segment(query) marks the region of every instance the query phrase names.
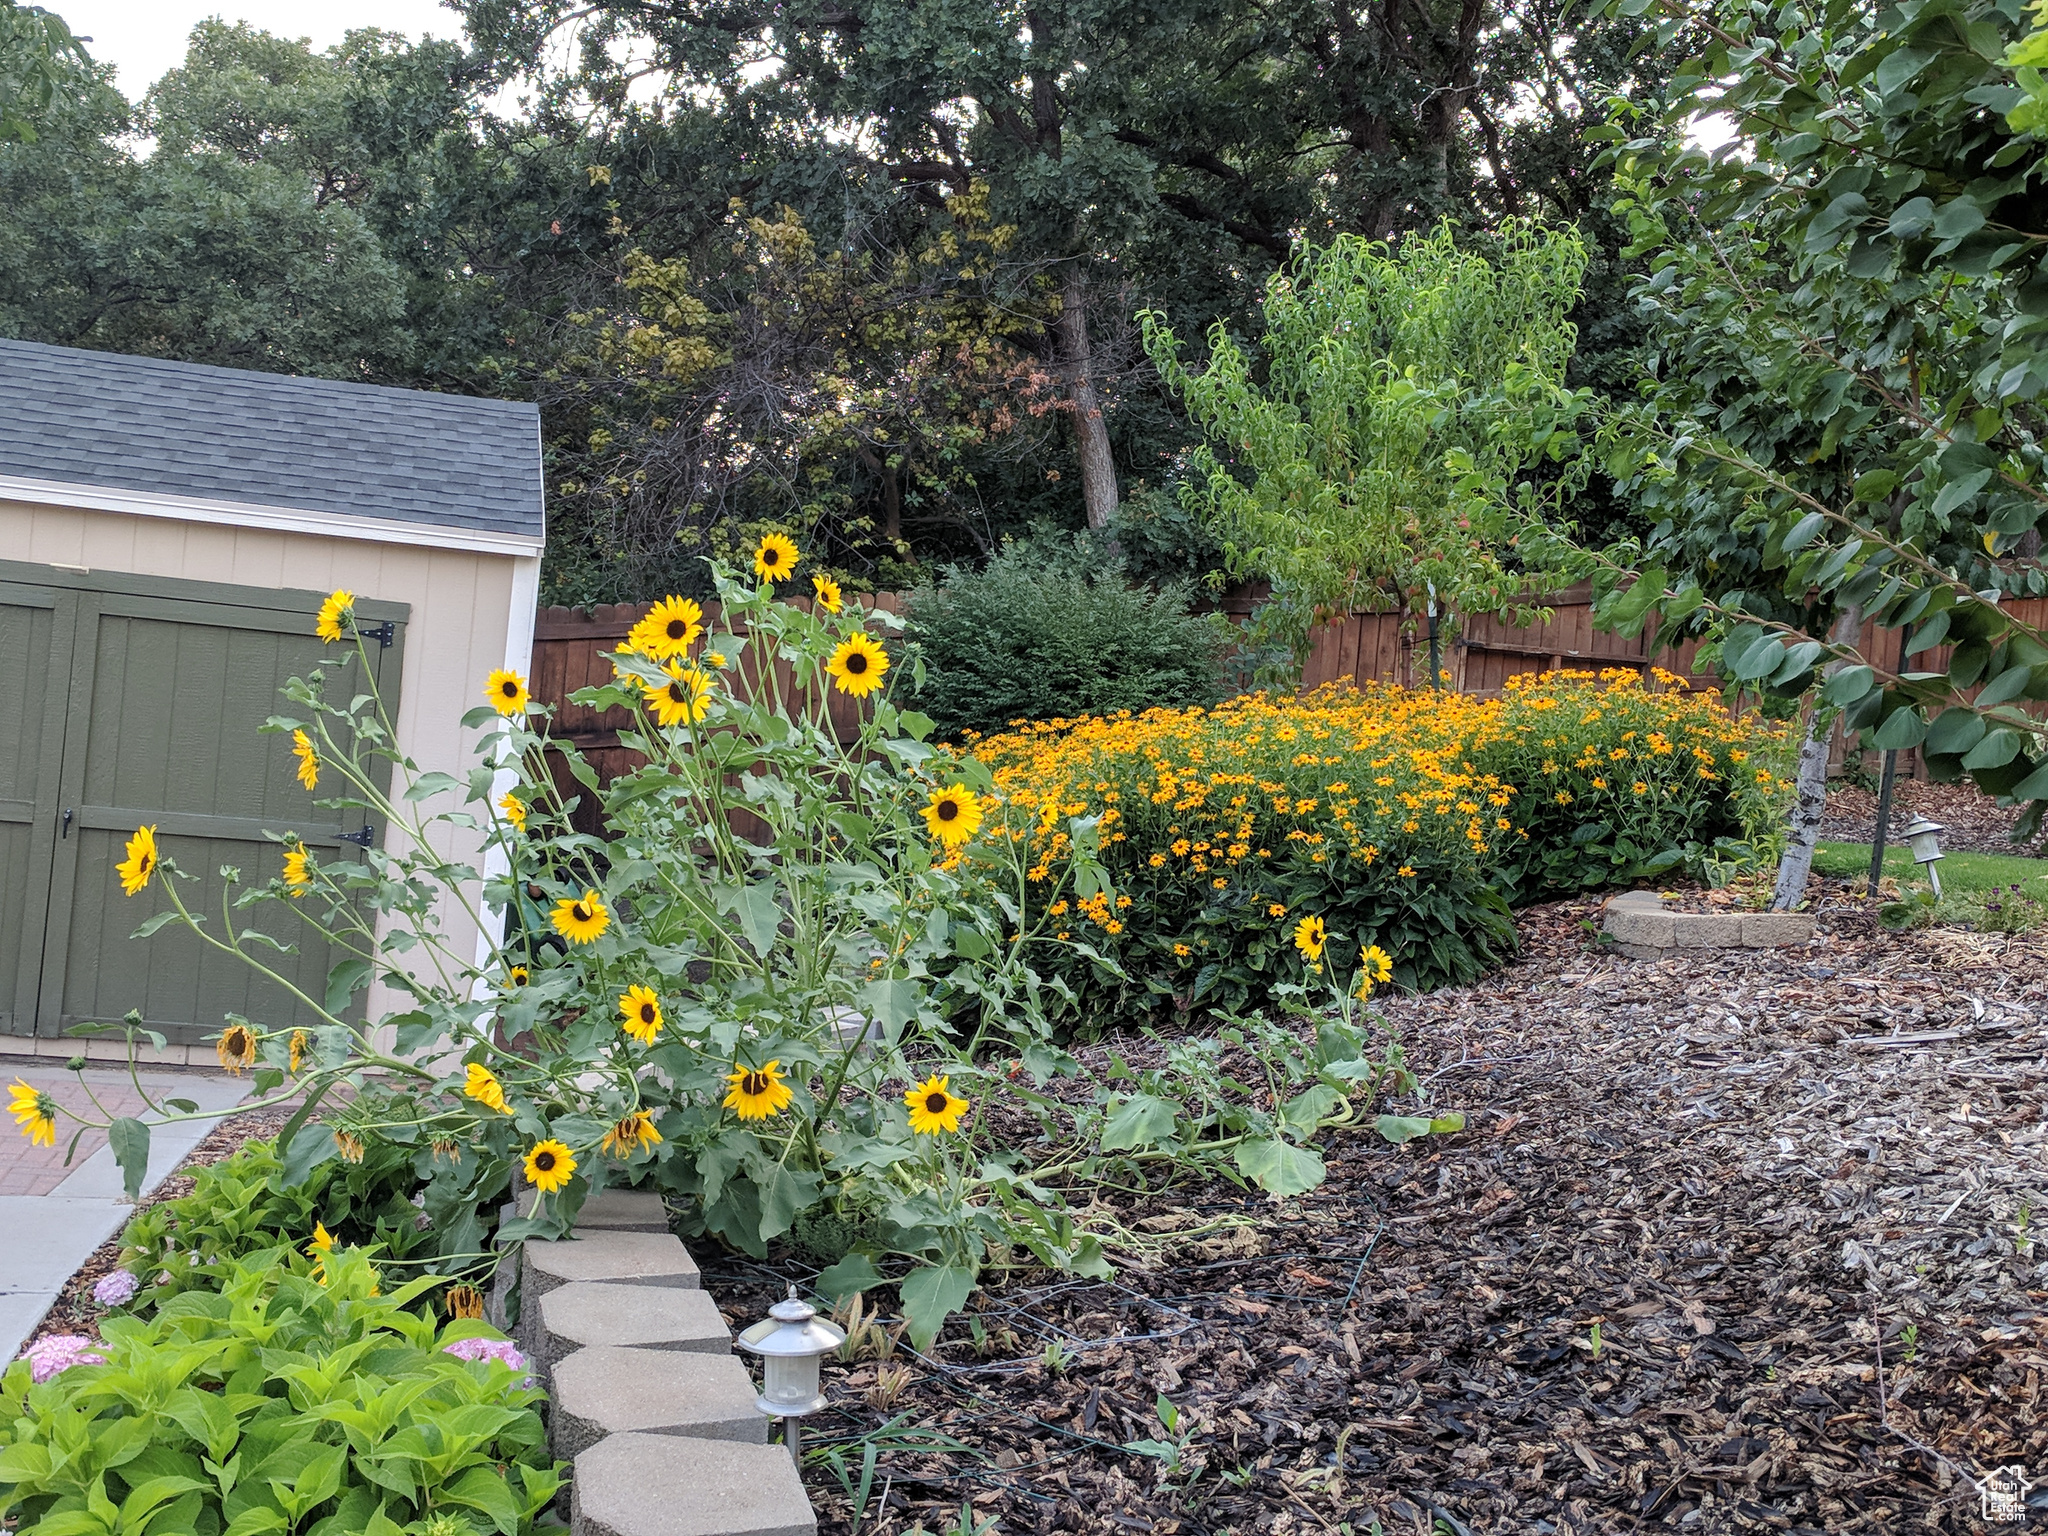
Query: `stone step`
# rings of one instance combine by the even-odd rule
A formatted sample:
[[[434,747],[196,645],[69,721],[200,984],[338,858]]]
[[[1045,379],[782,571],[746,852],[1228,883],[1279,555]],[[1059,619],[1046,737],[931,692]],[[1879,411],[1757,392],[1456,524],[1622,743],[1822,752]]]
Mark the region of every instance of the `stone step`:
[[[615,1346],[724,1355],[731,1353],[732,1335],[709,1294],[702,1290],[597,1282],[574,1282],[549,1291],[539,1302],[538,1357],[547,1369],[579,1348]]]
[[[575,1457],[571,1521],[572,1536],[816,1536],[816,1517],[789,1455],[779,1446],[630,1432],[610,1436]]]
[[[648,1233],[597,1229],[562,1240],[527,1238],[522,1243],[523,1273],[517,1341],[527,1354],[539,1354],[542,1337],[540,1320],[542,1299],[556,1288],[576,1282],[605,1282],[645,1287],[699,1289],[699,1269],[679,1239],[668,1233]]]
[[[574,1225],[579,1232],[586,1229],[629,1230],[661,1233],[668,1231],[668,1215],[660,1193],[652,1190],[606,1189],[591,1195],[578,1210]]]
[[[768,1440],[768,1420],[758,1409],[753,1381],[737,1357],[683,1351],[596,1346],[564,1356],[552,1369],[551,1441],[556,1456],[573,1459],[606,1437],[638,1432],[761,1445]]]

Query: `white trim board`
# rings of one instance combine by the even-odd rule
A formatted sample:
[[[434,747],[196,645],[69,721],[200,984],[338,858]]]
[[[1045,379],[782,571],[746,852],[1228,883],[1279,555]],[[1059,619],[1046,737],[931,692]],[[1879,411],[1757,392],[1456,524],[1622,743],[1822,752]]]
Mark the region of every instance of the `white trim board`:
[[[185,497],[119,488],[0,475],[0,499],[182,521],[334,538],[535,558],[544,549],[542,537],[249,503]]]

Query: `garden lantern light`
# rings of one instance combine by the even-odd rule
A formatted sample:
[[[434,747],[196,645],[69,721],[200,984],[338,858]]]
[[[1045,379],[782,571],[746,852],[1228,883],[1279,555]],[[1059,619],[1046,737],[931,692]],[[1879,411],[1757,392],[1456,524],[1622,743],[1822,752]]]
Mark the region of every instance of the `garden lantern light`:
[[[1939,844],[1939,834],[1946,829],[1944,825],[1917,814],[1913,820],[1903,831],[1903,836],[1910,846],[1913,858],[1925,871],[1935,895],[1939,897],[1942,893],[1937,865],[1944,856]]]
[[[800,1419],[826,1405],[820,1386],[821,1359],[844,1343],[847,1334],[800,1299],[793,1283],[786,1298],[771,1307],[768,1318],[747,1328],[737,1338],[741,1347],[763,1359],[763,1383],[756,1405],[765,1415],[784,1420],[785,1441],[793,1461],[799,1457]]]

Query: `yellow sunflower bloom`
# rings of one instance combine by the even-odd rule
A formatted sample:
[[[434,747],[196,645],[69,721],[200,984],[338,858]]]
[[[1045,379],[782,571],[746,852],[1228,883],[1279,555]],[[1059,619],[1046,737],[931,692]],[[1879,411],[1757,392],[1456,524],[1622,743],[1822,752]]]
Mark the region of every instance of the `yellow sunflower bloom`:
[[[703,611],[699,604],[689,598],[671,595],[658,603],[629,631],[627,645],[633,651],[660,662],[685,655],[690,647],[703,632]]]
[[[833,653],[825,667],[839,691],[856,698],[864,698],[879,688],[890,665],[889,658],[880,644],[863,631],[848,637]]]
[[[298,763],[296,774],[298,781],[309,793],[317,788],[319,768],[318,760],[309,736],[303,729],[295,729],[293,733],[293,751]]]
[[[515,831],[524,831],[528,810],[527,806],[515,793],[507,791],[498,802],[499,811]]]
[[[333,1237],[320,1221],[316,1220],[315,1232],[311,1242],[304,1251],[306,1256],[313,1260],[312,1277],[322,1285],[326,1284],[325,1263],[335,1246]]]
[[[622,1159],[629,1158],[635,1152],[660,1143],[662,1138],[654,1126],[651,1115],[643,1110],[628,1115],[612,1126],[600,1143],[600,1149]]]
[[[539,1142],[525,1155],[524,1168],[527,1180],[544,1194],[554,1193],[566,1185],[574,1174],[577,1164],[569,1148],[558,1140],[550,1138]]]
[[[663,1018],[658,998],[654,991],[644,986],[635,985],[620,997],[619,1004],[625,1032],[644,1045],[653,1045],[663,1026]]]
[[[507,989],[523,988],[530,983],[530,973],[529,968],[523,965],[512,965],[506,974],[505,985]]]
[[[797,547],[785,534],[772,532],[763,537],[754,557],[754,569],[757,576],[770,583],[780,582],[792,576],[800,557]]]
[[[25,1080],[17,1079],[10,1087],[12,1098],[10,1110],[21,1133],[30,1139],[32,1146],[54,1146],[56,1137],[56,1116],[59,1108],[51,1095],[28,1084]]]
[[[779,1060],[771,1060],[763,1068],[753,1069],[738,1065],[728,1077],[729,1090],[723,1101],[723,1106],[734,1110],[742,1121],[764,1120],[782,1112],[793,1100],[793,1092],[782,1080],[782,1071]]]
[[[310,870],[310,852],[304,846],[286,850],[284,857],[283,877],[291,895],[296,896],[303,894],[312,884],[312,876]]]
[[[1293,942],[1298,951],[1311,963],[1319,962],[1327,941],[1327,929],[1324,921],[1320,916],[1311,915],[1303,917],[1294,927]]]
[[[321,604],[316,621],[316,636],[323,641],[336,642],[345,638],[343,620],[352,616],[354,594],[346,590],[336,589]]]
[[[922,812],[930,836],[948,849],[958,848],[972,838],[982,823],[984,812],[978,796],[963,786],[955,785],[934,792]]]
[[[126,843],[124,860],[115,867],[125,893],[130,896],[137,894],[145,888],[159,861],[154,825],[140,827]]]
[[[908,1092],[905,1100],[909,1113],[910,1128],[915,1134],[957,1133],[962,1119],[970,1107],[968,1102],[950,1094],[948,1077],[936,1074]]]
[[[499,1113],[510,1113],[501,1084],[494,1074],[480,1064],[470,1063],[467,1068],[464,1095]]]
[[[1376,944],[1365,946],[1361,952],[1361,968],[1366,977],[1377,985],[1390,981],[1393,973],[1393,960],[1389,953]]]
[[[830,576],[816,573],[812,578],[814,590],[814,605],[828,614],[839,615],[843,608],[843,596],[839,584]]]
[[[681,666],[671,663],[664,668],[666,682],[643,685],[645,704],[659,725],[665,728],[702,721],[708,713],[711,700],[710,678],[696,666]]]
[[[257,1052],[256,1038],[251,1030],[242,1024],[232,1024],[217,1038],[216,1053],[222,1067],[235,1076],[255,1064]]]
[[[490,673],[484,687],[484,696],[500,715],[510,718],[524,716],[530,701],[526,683],[516,672],[500,669]]]
[[[561,898],[552,910],[550,923],[562,937],[575,944],[589,944],[606,931],[610,922],[609,913],[595,890],[586,890],[580,898]]]

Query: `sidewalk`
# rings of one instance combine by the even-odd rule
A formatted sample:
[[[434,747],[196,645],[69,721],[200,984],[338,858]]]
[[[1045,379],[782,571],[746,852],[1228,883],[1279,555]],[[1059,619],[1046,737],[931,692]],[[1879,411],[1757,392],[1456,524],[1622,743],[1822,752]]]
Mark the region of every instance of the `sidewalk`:
[[[65,1163],[76,1122],[60,1116],[56,1146],[35,1148],[26,1137],[7,1133],[0,1142],[0,1230],[8,1235],[0,1250],[0,1369],[15,1357],[80,1265],[125,1223],[134,1208],[124,1197],[122,1176],[103,1130],[86,1131]],[[152,1128],[150,1155],[142,1192],[146,1195],[250,1092],[250,1083],[220,1073],[145,1071],[136,1074],[142,1086],[160,1102],[167,1095],[191,1100],[210,1113],[208,1118]],[[145,1114],[145,1107],[126,1071],[95,1067],[77,1075],[28,1058],[0,1056],[0,1086],[19,1079],[50,1093],[62,1106],[91,1112],[94,1097],[103,1111],[96,1118]],[[12,1122],[0,1122],[0,1134],[13,1132]]]

